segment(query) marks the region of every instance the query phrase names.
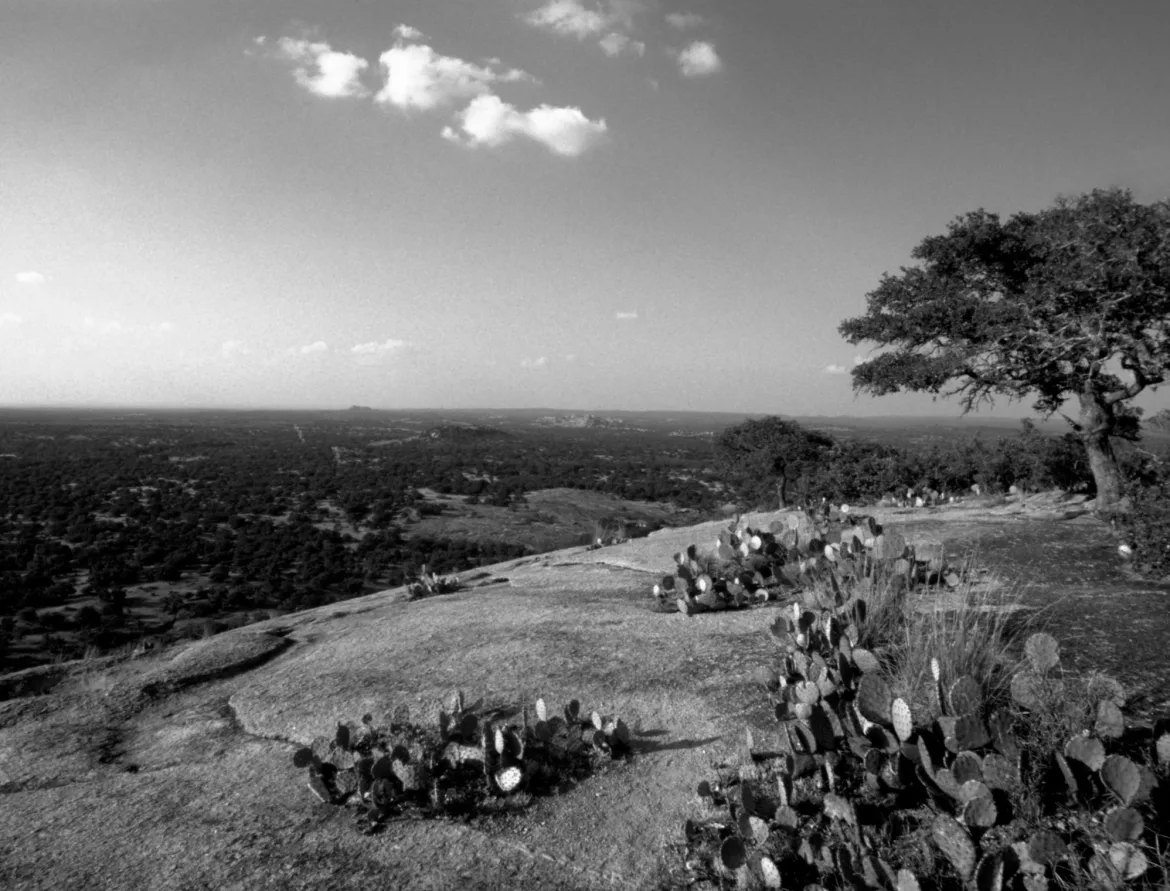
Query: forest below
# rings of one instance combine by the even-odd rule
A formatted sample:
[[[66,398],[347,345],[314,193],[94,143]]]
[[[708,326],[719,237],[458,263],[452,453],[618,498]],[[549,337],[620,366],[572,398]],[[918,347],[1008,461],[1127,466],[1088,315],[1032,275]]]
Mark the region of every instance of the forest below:
[[[715,461],[717,435],[734,417],[551,418],[529,413],[460,415],[352,410],[342,412],[0,412],[0,673],[134,643],[205,635],[283,612],[306,609],[402,585],[422,572],[456,573],[544,550],[643,535],[662,525],[687,525],[738,509],[775,505],[775,481],[766,473],[733,473]],[[1087,490],[1092,484],[1083,453],[1072,435],[1048,435],[1027,422],[998,436],[932,436],[907,427],[898,443],[835,427],[813,459],[791,467],[790,492],[803,501],[872,501],[919,491],[940,499],[1010,488]],[[592,492],[592,527],[559,523],[547,490]],[[435,524],[444,517],[478,522]]]

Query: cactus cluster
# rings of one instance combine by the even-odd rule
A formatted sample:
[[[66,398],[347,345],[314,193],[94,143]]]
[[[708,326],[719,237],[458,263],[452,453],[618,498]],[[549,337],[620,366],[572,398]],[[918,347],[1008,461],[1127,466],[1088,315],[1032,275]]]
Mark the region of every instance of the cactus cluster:
[[[718,536],[712,556],[702,558],[694,545],[674,555],[675,572],[664,576],[651,590],[662,610],[693,615],[703,612],[740,609],[780,599],[797,590],[820,584],[851,587],[863,592],[884,581],[909,588],[920,583],[958,586],[963,576],[947,564],[941,546],[923,545],[912,548],[898,531],[883,529],[874,518],[833,508],[819,513],[791,512],[765,529],[755,529],[736,519]]]
[[[1161,825],[1167,821],[1164,780],[1160,809],[1149,802],[1159,783],[1158,773],[1119,752],[1125,731],[1120,712],[1124,692],[1114,683],[1094,686],[1112,693],[1097,704],[1092,723],[1058,750],[1037,754],[1025,712],[993,707],[980,683],[970,676],[944,679],[937,659],[932,662],[938,719],[918,721],[907,701],[894,695],[884,677],[881,659],[856,645],[852,618],[863,603],[841,599],[818,610],[795,608],[772,624],[770,634],[783,650],[776,666],[761,669],[757,677],[769,691],[780,729],[765,735],[748,731],[740,757],[697,786],[705,815],[686,822],[684,831],[691,882],[768,888],[864,888],[909,891],[922,887],[1034,891],[1091,885],[1105,890],[1132,887],[1150,871],[1149,851],[1156,835],[1142,809]],[[1052,692],[1060,653],[1052,637],[1037,633],[1026,642],[1027,666],[1011,686],[1016,703],[1028,710]],[[1147,759],[1164,775],[1170,767],[1170,729],[1159,731]],[[1033,793],[1044,803],[1039,813],[1026,813],[1022,802]]]
[[[426,563],[421,568],[417,578],[407,584],[407,589],[410,599],[419,599],[435,595],[452,593],[460,589],[460,581],[454,576],[444,577],[432,572],[428,572]]]
[[[527,708],[485,710],[481,701],[466,706],[461,692],[455,691],[441,704],[436,725],[411,723],[409,708],[401,706],[379,724],[368,713],[357,726],[340,722],[333,737],[319,737],[293,754],[294,767],[306,769],[308,788],[324,803],[353,806],[356,819],[364,832],[373,833],[389,819],[400,817],[467,817],[494,812],[522,810],[534,795],[544,794],[584,779],[605,763],[631,754],[631,733],[623,721],[595,712],[584,714],[578,701],[573,699],[560,714],[550,714],[543,699],[537,699],[532,716]]]

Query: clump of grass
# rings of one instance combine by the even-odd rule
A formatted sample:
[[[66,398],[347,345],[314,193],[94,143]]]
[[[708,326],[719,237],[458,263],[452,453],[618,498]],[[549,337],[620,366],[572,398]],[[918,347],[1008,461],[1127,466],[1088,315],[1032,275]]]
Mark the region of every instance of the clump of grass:
[[[972,677],[984,692],[985,700],[992,708],[1008,702],[1010,679],[1020,660],[1011,654],[1019,651],[1019,643],[1033,628],[1035,617],[1025,614],[1008,591],[993,585],[986,587],[967,581],[955,590],[946,592],[928,590],[908,604],[888,663],[891,687],[911,704],[915,714],[934,720],[941,715],[934,677],[936,665],[944,688],[960,677]]]

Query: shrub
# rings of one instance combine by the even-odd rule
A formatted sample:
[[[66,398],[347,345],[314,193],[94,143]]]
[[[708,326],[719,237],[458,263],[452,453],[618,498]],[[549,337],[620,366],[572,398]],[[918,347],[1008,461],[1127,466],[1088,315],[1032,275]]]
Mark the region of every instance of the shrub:
[[[1132,547],[1137,568],[1141,574],[1156,577],[1170,576],[1170,456],[1146,456],[1131,461],[1126,468],[1131,511],[1123,521],[1123,533]]]

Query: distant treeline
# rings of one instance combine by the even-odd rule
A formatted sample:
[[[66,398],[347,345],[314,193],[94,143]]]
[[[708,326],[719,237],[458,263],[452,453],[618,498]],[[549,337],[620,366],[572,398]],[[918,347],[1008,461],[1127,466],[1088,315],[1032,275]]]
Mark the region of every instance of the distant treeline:
[[[1012,486],[1031,491],[1055,488],[1070,491],[1092,491],[1093,479],[1083,446],[1073,432],[1058,436],[1042,434],[1033,423],[1024,420],[1018,435],[914,445],[891,445],[860,439],[837,439],[819,431],[773,417],[747,421],[724,431],[715,441],[715,463],[739,500],[752,505],[775,505],[779,488],[783,487],[790,503],[808,503],[825,498],[837,503],[873,503],[885,497],[932,491],[957,495],[969,494],[976,484],[983,493],[1007,492]]]

